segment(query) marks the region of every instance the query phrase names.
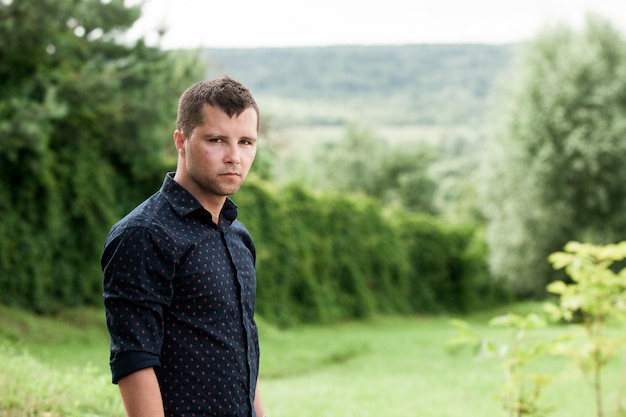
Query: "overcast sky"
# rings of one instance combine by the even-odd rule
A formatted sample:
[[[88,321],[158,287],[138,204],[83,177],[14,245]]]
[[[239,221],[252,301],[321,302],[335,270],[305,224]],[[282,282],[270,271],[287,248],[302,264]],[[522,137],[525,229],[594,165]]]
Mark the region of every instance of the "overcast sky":
[[[163,48],[225,47],[229,48],[252,47],[316,46],[348,44],[475,43],[508,43],[528,40],[546,25],[565,23],[577,28],[582,27],[586,12],[593,12],[610,20],[624,33],[626,26],[626,0],[308,0],[145,0],[142,17],[135,26],[132,33],[141,33],[150,40],[158,26],[165,26],[167,33],[160,43]]]

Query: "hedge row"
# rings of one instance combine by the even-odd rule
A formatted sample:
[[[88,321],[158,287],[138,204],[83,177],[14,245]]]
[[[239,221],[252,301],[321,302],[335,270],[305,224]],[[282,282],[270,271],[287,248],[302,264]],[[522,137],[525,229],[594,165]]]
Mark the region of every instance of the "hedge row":
[[[285,326],[303,322],[329,322],[346,319],[363,318],[379,313],[433,313],[445,311],[467,312],[485,304],[497,302],[505,293],[490,283],[486,261],[486,248],[480,234],[472,228],[451,225],[431,216],[385,211],[368,198],[342,195],[316,194],[293,185],[280,188],[258,181],[250,180],[235,198],[240,207],[240,218],[253,235],[257,246],[258,313],[269,321]]]

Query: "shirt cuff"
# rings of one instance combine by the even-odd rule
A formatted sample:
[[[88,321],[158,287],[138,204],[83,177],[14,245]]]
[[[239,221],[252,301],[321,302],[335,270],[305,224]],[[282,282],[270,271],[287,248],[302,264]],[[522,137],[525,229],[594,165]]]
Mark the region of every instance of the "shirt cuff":
[[[132,373],[142,369],[160,366],[159,356],[149,352],[142,352],[130,351],[117,355],[111,359],[110,364],[112,375],[112,383],[117,384],[120,379]]]

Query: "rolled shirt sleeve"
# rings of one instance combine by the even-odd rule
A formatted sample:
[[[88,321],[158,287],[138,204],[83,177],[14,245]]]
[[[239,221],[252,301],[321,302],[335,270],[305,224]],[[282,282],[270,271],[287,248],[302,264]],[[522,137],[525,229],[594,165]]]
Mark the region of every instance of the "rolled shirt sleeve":
[[[173,247],[167,238],[156,235],[141,227],[127,227],[120,230],[115,230],[111,235],[103,257],[104,287],[104,298],[107,326],[110,334],[111,352],[110,362],[113,382],[117,383],[122,377],[144,368],[160,366],[160,353],[163,340],[163,311],[171,302],[173,292],[172,281],[174,270],[171,252]]]

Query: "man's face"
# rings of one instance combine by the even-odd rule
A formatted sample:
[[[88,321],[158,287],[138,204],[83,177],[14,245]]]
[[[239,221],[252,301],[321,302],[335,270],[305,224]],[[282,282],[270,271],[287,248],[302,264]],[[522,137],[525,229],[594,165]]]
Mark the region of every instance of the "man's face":
[[[175,133],[176,143],[182,163],[182,168],[185,172],[186,184],[190,192],[203,200],[218,201],[238,191],[245,179],[252,165],[256,153],[257,137],[257,114],[253,107],[247,109],[238,116],[229,117],[226,113],[213,106],[205,105],[203,109],[204,123],[195,127],[190,137],[185,140],[180,132]]]

